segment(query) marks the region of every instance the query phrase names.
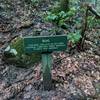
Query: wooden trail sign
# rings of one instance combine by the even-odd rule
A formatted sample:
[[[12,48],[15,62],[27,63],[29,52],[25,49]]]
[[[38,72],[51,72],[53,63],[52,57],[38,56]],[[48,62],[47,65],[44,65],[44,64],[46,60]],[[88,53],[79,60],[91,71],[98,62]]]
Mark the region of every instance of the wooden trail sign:
[[[51,72],[52,60],[51,53],[54,51],[62,51],[66,50],[67,46],[67,36],[65,35],[59,35],[55,36],[37,36],[31,37],[33,36],[29,37],[25,37],[23,38],[24,48],[25,53],[30,53],[37,52],[42,53],[42,64],[43,80],[43,85],[45,90],[50,90],[52,87],[52,83]]]
[[[38,52],[42,52],[40,53],[45,52],[60,51],[65,50],[67,48],[67,44],[66,46],[67,42],[67,37],[64,35],[60,35],[56,36],[43,36],[29,37],[24,37],[24,48],[26,53]]]

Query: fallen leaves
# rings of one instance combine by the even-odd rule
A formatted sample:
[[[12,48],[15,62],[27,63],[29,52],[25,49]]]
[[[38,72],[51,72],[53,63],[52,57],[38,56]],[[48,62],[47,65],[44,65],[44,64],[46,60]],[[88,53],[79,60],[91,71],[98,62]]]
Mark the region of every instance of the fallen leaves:
[[[34,70],[35,74],[34,75],[35,80],[40,80],[41,78],[41,64],[39,64]]]
[[[91,96],[95,95],[96,92],[94,87],[93,86],[91,79],[91,78],[85,75],[81,76],[80,76],[74,79],[75,81],[76,86],[82,90],[83,91],[84,91],[87,96]]]

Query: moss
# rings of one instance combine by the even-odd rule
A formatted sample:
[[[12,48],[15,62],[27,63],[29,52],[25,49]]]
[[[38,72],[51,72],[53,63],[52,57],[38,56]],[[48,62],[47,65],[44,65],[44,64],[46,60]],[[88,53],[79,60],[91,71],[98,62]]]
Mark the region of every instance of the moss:
[[[23,54],[24,50],[23,43],[23,39],[18,37],[19,38],[17,38],[11,42],[11,47],[15,49],[16,49],[17,53],[18,51],[18,56],[21,56]]]

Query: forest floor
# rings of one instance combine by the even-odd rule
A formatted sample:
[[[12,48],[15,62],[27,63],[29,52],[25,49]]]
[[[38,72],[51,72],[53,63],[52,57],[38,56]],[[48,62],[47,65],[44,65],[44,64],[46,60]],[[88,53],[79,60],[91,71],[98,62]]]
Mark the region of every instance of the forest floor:
[[[44,2],[37,7],[33,7],[30,5],[24,2],[24,0],[0,0],[0,100],[100,100],[100,43],[99,46],[93,43],[95,36],[96,32],[100,33],[100,29],[94,29],[90,32],[88,32],[87,31],[89,40],[85,42],[86,50],[83,52],[79,52],[75,51],[75,54],[71,55],[66,52],[61,52],[57,53],[57,52],[52,53],[53,59],[52,77],[53,81],[54,87],[51,91],[43,91],[42,88],[42,75],[40,75],[41,62],[37,63],[32,66],[28,66],[28,68],[20,68],[10,64],[6,64],[2,59],[2,52],[6,46],[10,44],[9,43],[13,37],[18,36],[22,36],[29,35],[33,34],[33,30],[37,30],[44,34],[46,32],[50,29],[55,27],[50,23],[47,23],[42,20],[43,18],[41,17],[46,10],[52,5],[48,3],[50,1]]]

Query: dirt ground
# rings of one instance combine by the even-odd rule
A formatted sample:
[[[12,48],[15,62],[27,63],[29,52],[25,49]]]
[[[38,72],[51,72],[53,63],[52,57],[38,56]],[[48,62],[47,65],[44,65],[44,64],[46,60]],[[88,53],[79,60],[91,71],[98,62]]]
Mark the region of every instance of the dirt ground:
[[[47,23],[43,21],[42,14],[53,4],[48,1],[46,1],[41,4],[37,7],[32,7],[29,3],[25,2],[23,2],[27,0],[0,0],[0,100],[100,100],[100,48],[100,43],[99,46],[88,40],[85,45],[88,48],[83,52],[79,52],[75,51],[75,54],[72,55],[67,53],[67,51],[63,52],[56,52],[52,53],[53,59],[52,76],[54,88],[50,91],[44,91],[42,87],[42,83],[43,77],[42,79],[42,74],[40,74],[41,62],[35,64],[31,66],[28,66],[28,68],[23,68],[17,67],[11,64],[7,64],[3,61],[2,60],[2,55],[3,51],[7,46],[10,42],[13,37],[20,36],[31,35],[36,30],[41,31],[41,34],[38,35],[44,34],[45,36],[45,32],[48,34],[51,34],[47,32],[48,30],[54,28],[54,27],[51,23]],[[100,33],[100,29],[97,30],[93,30],[92,30],[88,36],[91,41],[95,37],[94,31],[95,31],[95,33]]]

